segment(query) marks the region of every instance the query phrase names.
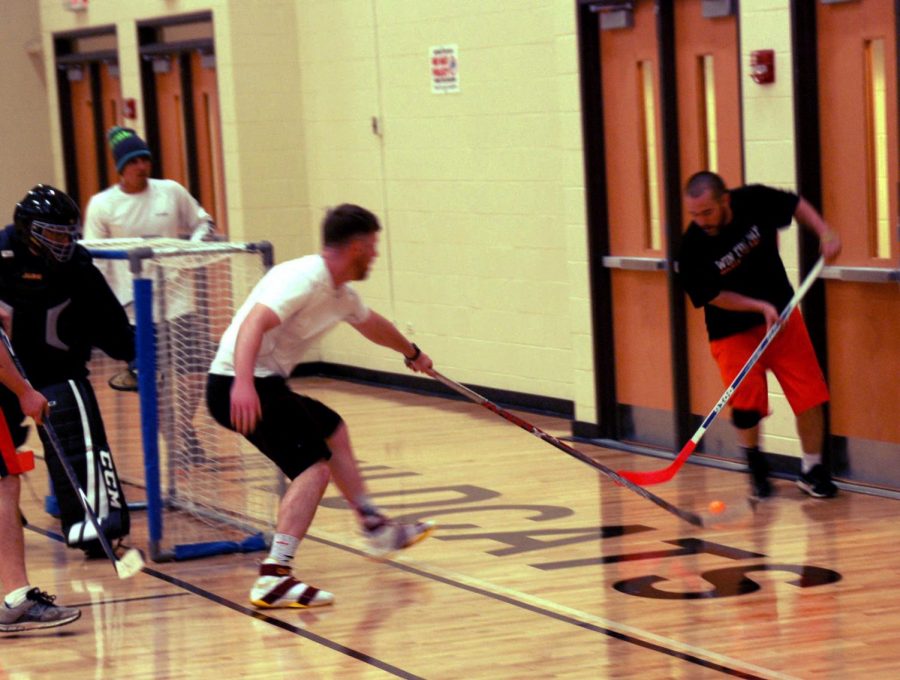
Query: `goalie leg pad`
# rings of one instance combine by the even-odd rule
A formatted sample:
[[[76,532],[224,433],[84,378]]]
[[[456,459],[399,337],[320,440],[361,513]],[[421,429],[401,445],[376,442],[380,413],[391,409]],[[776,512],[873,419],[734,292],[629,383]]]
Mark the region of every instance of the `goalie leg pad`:
[[[103,424],[92,387],[85,378],[47,386],[41,390],[53,405],[49,418],[57,434],[67,460],[71,465],[90,506],[94,511],[105,535],[111,540],[128,535],[130,528],[129,512],[109,446]],[[93,526],[86,516],[75,491],[71,486],[54,448],[42,430],[41,437],[45,451],[45,458],[58,500],[63,533],[69,546],[82,548],[89,553],[100,546]]]

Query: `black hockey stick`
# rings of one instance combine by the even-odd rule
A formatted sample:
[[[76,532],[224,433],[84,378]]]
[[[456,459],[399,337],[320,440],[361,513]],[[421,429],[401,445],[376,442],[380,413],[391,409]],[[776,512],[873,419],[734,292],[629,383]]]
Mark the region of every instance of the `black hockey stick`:
[[[592,467],[622,486],[639,495],[675,516],[695,526],[706,527],[707,523],[701,515],[675,506],[622,476],[610,468],[568,445],[521,418],[505,410],[481,395],[432,369],[429,373],[443,384],[467,398],[525,430],[567,454]]]
[[[70,483],[78,498],[88,519],[97,533],[97,537],[105,554],[111,560],[120,579],[130,578],[142,570],[144,566],[144,561],[139,550],[135,548],[128,549],[121,558],[117,558],[107,538],[101,529],[99,522],[84,492],[80,486],[75,472],[66,456],[57,434],[50,422],[46,418],[40,426],[50,441]],[[16,367],[27,381],[27,377],[19,360],[5,331],[0,326],[0,336]]]

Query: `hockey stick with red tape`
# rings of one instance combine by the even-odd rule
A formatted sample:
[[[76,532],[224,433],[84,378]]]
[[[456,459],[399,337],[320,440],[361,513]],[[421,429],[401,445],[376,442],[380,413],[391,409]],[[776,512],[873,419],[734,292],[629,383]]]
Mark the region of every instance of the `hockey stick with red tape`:
[[[724,408],[749,372],[763,354],[820,274],[824,265],[824,259],[820,258],[795,293],[744,365],[735,377],[713,409],[706,417],[698,429],[673,461],[667,467],[655,470],[639,471],[618,471],[619,475],[639,485],[652,485],[666,482],[672,479],[693,452],[708,428]]]

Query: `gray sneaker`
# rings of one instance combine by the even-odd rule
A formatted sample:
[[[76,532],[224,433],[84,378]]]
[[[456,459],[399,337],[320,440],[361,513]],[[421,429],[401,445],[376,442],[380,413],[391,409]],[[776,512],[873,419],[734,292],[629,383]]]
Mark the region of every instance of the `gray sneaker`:
[[[364,532],[369,548],[370,555],[376,558],[383,559],[398,551],[409,547],[425,539],[434,532],[436,525],[433,521],[420,521],[413,524],[401,524],[390,520],[386,520],[375,528]]]
[[[27,594],[24,602],[17,607],[11,608],[4,602],[0,603],[0,632],[17,632],[65,625],[75,621],[81,616],[81,612],[78,608],[65,607],[54,604],[55,596],[43,592],[36,588],[32,588]]]

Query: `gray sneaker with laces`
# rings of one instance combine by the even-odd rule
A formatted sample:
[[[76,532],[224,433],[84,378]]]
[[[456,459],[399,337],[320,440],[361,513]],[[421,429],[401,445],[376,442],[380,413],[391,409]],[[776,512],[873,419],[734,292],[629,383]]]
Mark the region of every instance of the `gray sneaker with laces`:
[[[398,551],[409,547],[425,539],[434,532],[436,525],[433,521],[420,521],[413,524],[403,524],[385,519],[380,525],[364,532],[370,553],[374,557],[383,559]]]
[[[54,604],[55,596],[46,593],[36,588],[32,588],[27,594],[23,603],[16,607],[10,607],[4,602],[0,602],[0,632],[19,632],[42,628],[47,628],[65,625],[73,622],[81,616],[81,612],[78,608],[65,607]]]

